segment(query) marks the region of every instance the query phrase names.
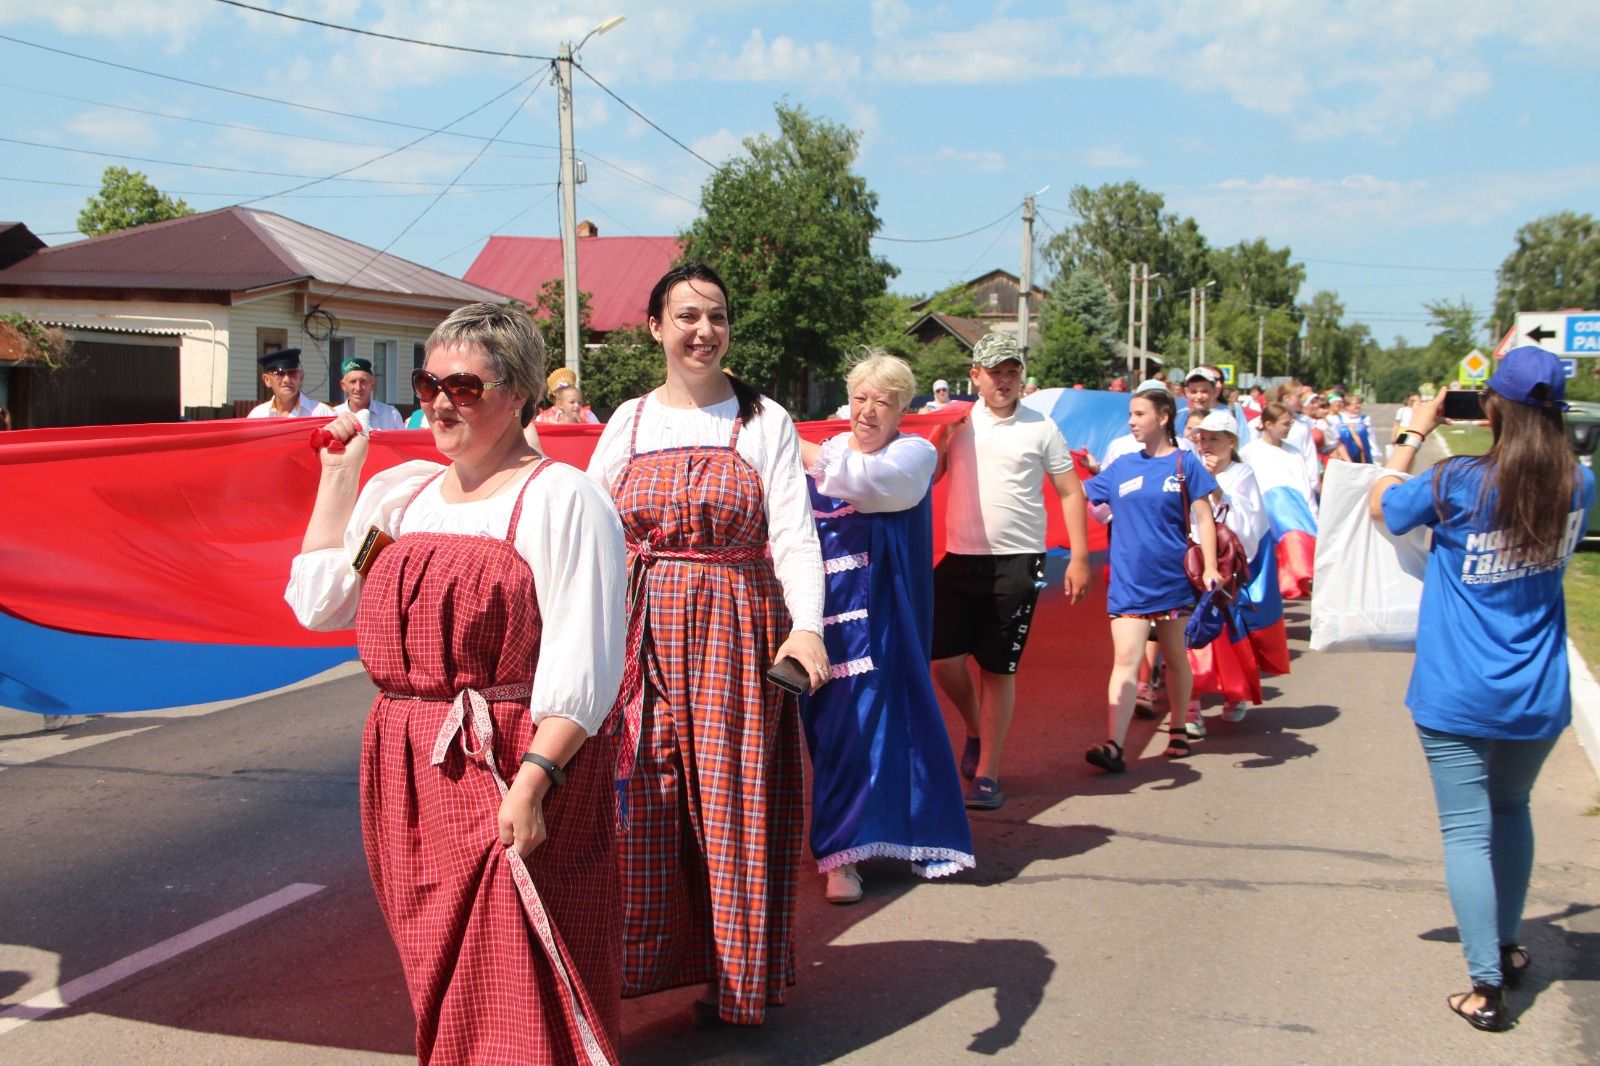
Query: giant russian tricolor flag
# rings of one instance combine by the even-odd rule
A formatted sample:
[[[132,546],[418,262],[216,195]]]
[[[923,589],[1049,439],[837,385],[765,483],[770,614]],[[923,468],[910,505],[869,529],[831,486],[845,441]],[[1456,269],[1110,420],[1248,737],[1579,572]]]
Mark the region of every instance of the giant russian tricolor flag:
[[[1283,599],[1304,599],[1310,596],[1313,575],[1317,526],[1310,489],[1306,479],[1303,457],[1298,452],[1257,441],[1241,448],[1241,457],[1250,464],[1255,473],[1276,542],[1279,590]]]

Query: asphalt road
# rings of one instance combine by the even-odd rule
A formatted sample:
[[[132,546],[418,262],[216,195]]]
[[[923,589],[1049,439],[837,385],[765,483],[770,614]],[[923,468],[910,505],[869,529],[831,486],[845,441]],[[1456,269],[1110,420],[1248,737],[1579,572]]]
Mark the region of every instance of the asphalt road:
[[[1305,653],[1305,610],[1293,610],[1294,673],[1268,682],[1269,702],[1236,726],[1216,721],[1190,761],[1168,762],[1149,724],[1138,724],[1129,751],[1145,753],[1126,777],[1101,777],[1082,762],[1082,749],[1099,740],[1109,641],[1102,598],[1040,618],[1067,638],[1023,661],[1021,709],[1002,778],[1010,800],[1001,811],[973,815],[979,870],[946,882],[919,883],[893,864],[867,867],[867,900],[854,907],[829,907],[812,872],[802,878],[799,984],[763,1030],[694,1031],[683,991],[627,1004],[625,1058],[638,1063],[1144,1062],[1591,1063],[1600,1058],[1600,816],[1600,786],[1570,735],[1557,749],[1534,796],[1539,848],[1525,938],[1537,959],[1530,983],[1513,997],[1521,1025],[1509,1034],[1479,1034],[1445,1011],[1444,996],[1467,985],[1441,875],[1439,838],[1424,766],[1401,701],[1409,658]],[[45,734],[34,717],[0,711],[0,1063],[398,1063],[410,1060],[411,1020],[396,957],[370,894],[356,819],[356,754],[370,683],[349,674],[261,699],[188,714],[93,719]]]

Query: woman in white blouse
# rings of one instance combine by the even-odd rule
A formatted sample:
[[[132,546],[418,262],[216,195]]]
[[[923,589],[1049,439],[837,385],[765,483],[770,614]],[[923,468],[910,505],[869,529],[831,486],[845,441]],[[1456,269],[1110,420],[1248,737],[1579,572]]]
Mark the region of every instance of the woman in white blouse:
[[[580,472],[541,457],[525,440],[522,420],[540,391],[544,345],[525,312],[476,303],[451,314],[432,334],[413,384],[448,467],[416,460],[379,472],[357,493],[368,442],[348,413],[329,424],[317,500],[285,595],[303,625],[321,630],[355,627],[363,662],[379,690],[364,732],[361,774],[363,838],[378,900],[400,952],[417,1020],[417,1050],[420,1061],[573,1061],[614,1060],[619,1033],[621,916],[616,871],[612,745],[590,742],[610,712],[622,676],[624,567],[621,529],[608,501]]]
[[[942,877],[974,865],[972,841],[960,783],[930,672],[933,566],[931,484],[939,456],[935,446],[920,435],[900,433],[900,422],[917,390],[914,375],[905,361],[872,349],[848,374],[850,429],[819,444],[801,442],[827,571],[824,636],[829,657],[843,675],[801,703],[813,771],[810,842],[830,903],[849,904],[863,897],[858,862],[873,858],[908,860],[921,877]]]
[[[817,688],[831,677],[822,632],[823,572],[796,432],[787,412],[723,370],[732,320],[726,288],[711,267],[690,262],[663,275],[648,300],[648,326],[665,354],[666,381],[659,389],[622,405],[607,423],[588,472],[614,499],[634,562],[629,638],[643,669],[636,688],[625,686],[626,727],[619,771],[631,826],[620,847],[625,919],[624,994],[633,996],[704,981],[709,988],[693,1009],[698,1023],[761,1024],[766,1006],[782,1003],[795,972],[794,907],[804,817],[799,717],[795,697],[764,678],[775,664],[795,667],[798,687]]]

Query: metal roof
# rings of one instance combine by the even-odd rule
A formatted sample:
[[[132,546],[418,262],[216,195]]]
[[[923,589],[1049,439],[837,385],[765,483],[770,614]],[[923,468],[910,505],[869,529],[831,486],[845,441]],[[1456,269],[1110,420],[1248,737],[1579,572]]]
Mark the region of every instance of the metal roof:
[[[590,328],[603,333],[621,327],[643,325],[646,319],[646,306],[651,288],[682,254],[678,237],[593,237],[578,238],[578,288],[590,295]],[[464,275],[467,281],[500,290],[531,306],[544,282],[564,276],[560,238],[493,236]]]
[[[0,291],[14,287],[33,287],[238,292],[307,279],[351,289],[406,296],[423,296],[463,302],[504,299],[503,295],[269,212],[230,206],[211,212],[139,226],[94,238],[39,250],[0,271]]]

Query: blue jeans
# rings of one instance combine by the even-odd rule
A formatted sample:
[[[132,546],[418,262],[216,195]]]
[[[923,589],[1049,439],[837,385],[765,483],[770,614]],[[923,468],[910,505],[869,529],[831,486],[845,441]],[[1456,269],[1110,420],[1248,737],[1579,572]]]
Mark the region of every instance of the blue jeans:
[[[1528,799],[1541,767],[1557,740],[1498,740],[1455,735],[1417,727],[1430,770],[1443,837],[1446,882],[1470,975],[1474,983],[1501,984],[1499,945],[1517,943],[1534,854],[1534,839]]]

